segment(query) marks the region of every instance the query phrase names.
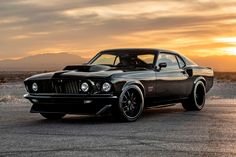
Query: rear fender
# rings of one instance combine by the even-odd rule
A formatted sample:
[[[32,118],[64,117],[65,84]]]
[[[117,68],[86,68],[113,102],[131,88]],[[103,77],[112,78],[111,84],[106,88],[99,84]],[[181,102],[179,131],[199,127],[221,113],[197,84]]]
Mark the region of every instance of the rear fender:
[[[200,76],[201,77],[197,77],[194,82],[194,86],[198,81],[202,81],[206,87],[206,79],[204,77]]]

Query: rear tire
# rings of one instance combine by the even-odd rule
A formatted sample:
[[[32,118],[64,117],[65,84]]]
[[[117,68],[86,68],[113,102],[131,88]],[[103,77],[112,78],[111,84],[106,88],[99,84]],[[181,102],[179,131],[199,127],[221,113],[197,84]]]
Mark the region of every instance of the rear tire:
[[[60,113],[40,113],[43,117],[47,119],[54,120],[62,119],[66,114]]]
[[[119,98],[119,101],[115,108],[113,110],[113,115],[114,115],[116,119],[123,121],[130,122],[136,121],[141,115],[143,111],[144,105],[144,99],[143,94],[141,90],[138,86],[134,85],[130,85],[124,89]]]
[[[205,105],[206,91],[204,83],[202,81],[198,81],[195,85],[194,87],[191,95],[186,101],[182,102],[182,105],[185,110],[190,111],[200,111],[204,106]]]

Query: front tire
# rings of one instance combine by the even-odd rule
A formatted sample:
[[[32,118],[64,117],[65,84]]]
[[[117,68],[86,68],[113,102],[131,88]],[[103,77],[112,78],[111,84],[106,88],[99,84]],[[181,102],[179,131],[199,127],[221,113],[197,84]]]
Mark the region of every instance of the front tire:
[[[206,92],[205,84],[202,81],[198,81],[195,85],[191,95],[186,101],[182,102],[182,105],[185,110],[190,111],[199,111],[203,108],[205,104]]]
[[[51,120],[56,120],[61,119],[67,114],[59,113],[39,113],[45,118]]]
[[[119,98],[118,106],[119,107],[115,109],[114,113],[117,119],[128,122],[132,122],[137,120],[141,115],[143,111],[144,105],[144,99],[143,94],[141,90],[138,86],[134,85],[130,85],[124,89]]]

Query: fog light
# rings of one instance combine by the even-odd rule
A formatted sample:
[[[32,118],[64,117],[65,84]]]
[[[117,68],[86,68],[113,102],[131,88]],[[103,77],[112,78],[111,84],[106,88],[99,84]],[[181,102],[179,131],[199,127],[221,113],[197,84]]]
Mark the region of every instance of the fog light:
[[[32,89],[35,93],[36,92],[38,91],[38,87],[37,83],[33,83],[32,85]]]
[[[111,90],[111,86],[110,83],[106,82],[102,85],[102,90],[106,92],[109,92]]]
[[[83,92],[88,92],[89,88],[89,87],[88,83],[84,82],[83,84],[82,82],[81,89]]]
[[[92,103],[92,100],[84,100],[84,104],[87,104]]]
[[[36,99],[32,99],[32,101],[31,99],[32,103],[36,103],[40,102]]]

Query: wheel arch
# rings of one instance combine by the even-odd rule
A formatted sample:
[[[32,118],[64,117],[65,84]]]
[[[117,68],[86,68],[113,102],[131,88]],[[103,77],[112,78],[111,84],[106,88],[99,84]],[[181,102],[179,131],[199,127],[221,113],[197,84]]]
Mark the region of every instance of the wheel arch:
[[[206,88],[206,79],[202,76],[199,77],[197,77],[194,82],[194,86],[198,81],[202,81],[204,84]]]
[[[140,81],[130,81],[126,82],[123,86],[122,91],[127,87],[131,85],[135,85],[139,87],[143,94],[144,97],[146,93],[145,94],[145,89],[143,85]]]

